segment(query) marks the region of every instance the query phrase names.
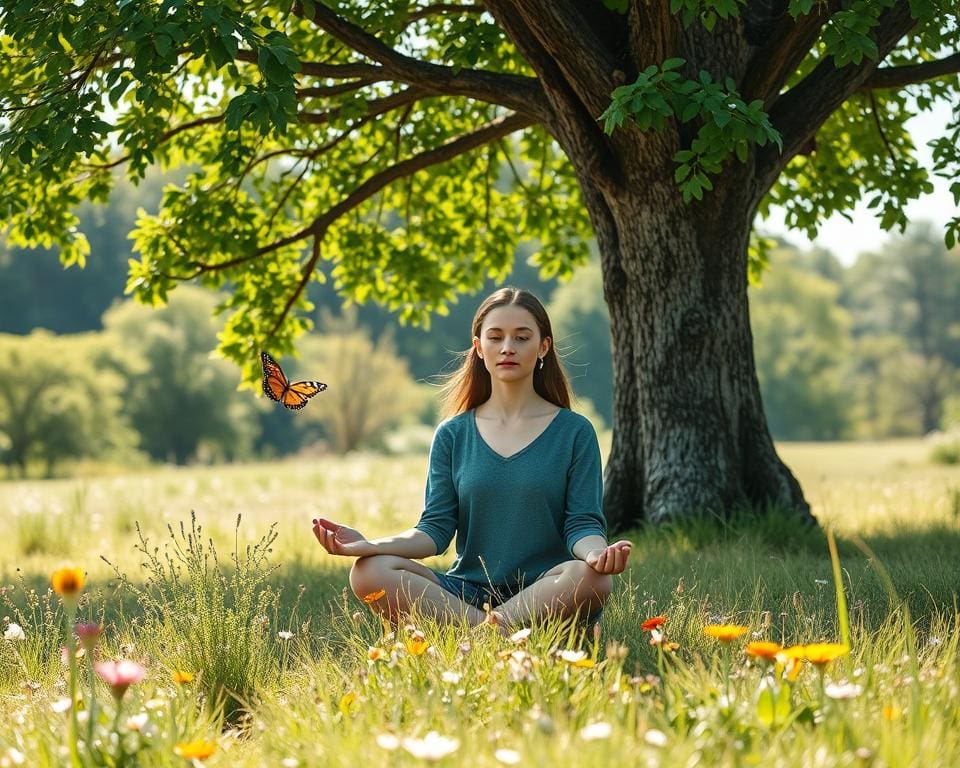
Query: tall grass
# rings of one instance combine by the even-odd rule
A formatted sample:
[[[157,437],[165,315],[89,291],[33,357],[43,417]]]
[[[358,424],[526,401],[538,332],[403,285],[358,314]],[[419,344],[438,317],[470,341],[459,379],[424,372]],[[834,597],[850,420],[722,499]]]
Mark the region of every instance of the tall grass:
[[[0,521],[0,571],[23,576],[2,588],[5,613],[24,630],[25,640],[5,640],[0,648],[0,765],[63,766],[65,667],[59,662],[63,617],[45,586],[48,573],[67,553],[89,570],[92,584],[79,612],[107,624],[97,658],[128,658],[146,665],[148,678],[129,693],[116,731],[144,766],[184,766],[175,744],[198,737],[218,744],[205,765],[234,768],[438,764],[596,766],[868,766],[960,766],[960,622],[955,602],[960,578],[960,476],[954,468],[924,464],[922,445],[784,446],[783,454],[800,475],[816,514],[836,534],[834,557],[824,528],[804,528],[771,512],[632,531],[631,566],[618,580],[599,631],[547,623],[513,639],[463,626],[440,627],[414,616],[407,625],[386,629],[346,590],[348,561],[326,557],[311,539],[308,520],[320,513],[379,536],[413,524],[422,503],[424,459],[364,457],[212,469],[161,470],[86,481],[81,498],[70,482],[5,484]],[[20,549],[16,518],[26,510],[73,505],[68,552]],[[850,653],[822,668],[769,665],[744,654],[745,643],[762,640],[793,647],[823,641],[848,644]],[[703,633],[711,622],[748,626],[745,636],[726,647]],[[639,628],[644,618],[666,614],[665,639],[679,646],[666,652]],[[194,681],[176,687],[171,672],[193,673]],[[242,512],[243,524],[222,526]],[[448,554],[427,563],[443,567]]]

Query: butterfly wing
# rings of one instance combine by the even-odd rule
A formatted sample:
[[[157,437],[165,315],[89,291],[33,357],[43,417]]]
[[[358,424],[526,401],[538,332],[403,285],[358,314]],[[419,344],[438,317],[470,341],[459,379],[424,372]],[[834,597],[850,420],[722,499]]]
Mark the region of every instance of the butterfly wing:
[[[278,363],[267,352],[261,352],[261,360],[263,372],[262,384],[264,392],[270,399],[280,402],[288,390],[289,383]]]
[[[287,390],[284,394],[281,401],[286,408],[293,409],[298,409],[303,408],[312,397],[327,388],[326,384],[315,381],[299,381],[288,385]]]

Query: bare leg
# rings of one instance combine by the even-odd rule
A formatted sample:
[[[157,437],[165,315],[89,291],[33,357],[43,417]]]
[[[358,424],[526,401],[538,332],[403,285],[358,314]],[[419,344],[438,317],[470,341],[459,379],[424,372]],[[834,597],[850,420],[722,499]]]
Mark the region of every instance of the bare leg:
[[[527,624],[533,620],[546,617],[567,618],[578,612],[584,618],[601,607],[612,590],[612,576],[598,573],[581,560],[569,560],[547,571],[536,582],[496,608],[497,619],[508,626]]]
[[[465,619],[470,627],[484,622],[486,617],[483,612],[464,602],[440,586],[433,572],[424,565],[406,558],[390,555],[375,555],[356,559],[350,573],[350,582],[353,592],[362,599],[381,590],[385,592],[384,596],[370,603],[371,610],[395,624],[415,607],[419,614],[447,622]]]

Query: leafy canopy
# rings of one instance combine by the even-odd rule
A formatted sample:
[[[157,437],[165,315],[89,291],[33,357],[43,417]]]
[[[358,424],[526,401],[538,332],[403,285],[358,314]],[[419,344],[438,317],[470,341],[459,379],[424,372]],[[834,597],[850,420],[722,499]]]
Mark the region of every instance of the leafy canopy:
[[[289,351],[296,336],[310,326],[306,284],[332,279],[343,296],[357,302],[375,300],[399,311],[402,320],[422,321],[489,277],[505,276],[518,241],[537,238],[536,262],[546,274],[566,275],[586,259],[590,229],[575,171],[540,119],[541,86],[531,67],[492,16],[478,5],[414,2],[182,0],[64,3],[51,0],[4,0],[0,7],[0,215],[8,246],[59,246],[64,264],[83,264],[90,252],[73,212],[82,199],[105,201],[119,172],[139,181],[151,165],[189,170],[182,184],[167,186],[157,212],[140,211],[132,236],[138,257],[130,262],[128,290],[151,305],[164,303],[173,287],[187,280],[226,290],[219,310],[229,314],[220,337],[222,353],[245,365],[248,379],[255,380],[258,348]],[[841,106],[818,131],[816,152],[798,154],[774,185],[760,212],[774,202],[787,208],[788,223],[813,234],[824,218],[867,196],[885,228],[904,225],[903,204],[931,189],[927,170],[918,166],[905,119],[957,94],[957,77],[948,72],[914,86],[866,89]],[[691,139],[674,156],[674,177],[685,199],[701,199],[728,162],[748,163],[762,147],[781,147],[781,131],[760,99],[752,98],[725,71],[707,71],[680,57],[665,57],[610,93],[600,124],[610,133],[629,123],[647,132],[685,125]],[[825,60],[841,67],[879,57],[874,32],[896,0],[857,0],[832,13],[787,84],[789,88]],[[935,60],[960,47],[956,8],[947,0],[909,0],[915,26],[884,60],[891,68]],[[685,29],[714,27],[753,11],[754,3],[737,0],[671,0],[670,9]],[[960,114],[956,108],[944,139],[935,143],[933,171],[954,179],[960,174]],[[829,7],[806,0],[789,0],[788,14],[799,25]],[[582,11],[595,16],[628,13],[626,0],[600,0]],[[960,233],[960,216],[948,225],[949,243]],[[960,203],[960,181],[951,188]]]

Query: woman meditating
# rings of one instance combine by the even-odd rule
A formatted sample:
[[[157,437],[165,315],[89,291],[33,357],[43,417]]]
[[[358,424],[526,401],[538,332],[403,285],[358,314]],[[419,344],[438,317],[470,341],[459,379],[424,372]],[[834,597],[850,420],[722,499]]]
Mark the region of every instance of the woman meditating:
[[[357,557],[350,574],[351,588],[377,613],[395,623],[413,610],[442,621],[465,620],[472,626],[488,621],[507,628],[544,618],[596,617],[612,588],[612,575],[624,571],[632,546],[627,540],[608,545],[602,507],[602,476],[597,435],[588,419],[570,410],[569,384],[553,347],[550,321],[539,299],[525,290],[504,287],[487,298],[478,309],[472,324],[473,341],[461,368],[451,376],[444,390],[445,419],[436,430],[430,453],[424,511],[415,527],[393,536],[368,541],[359,531],[322,518],[313,520],[313,532],[329,554]],[[443,553],[456,535],[456,558],[447,572],[434,571],[417,560]]]

